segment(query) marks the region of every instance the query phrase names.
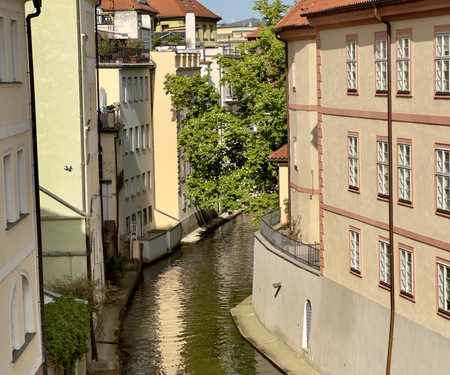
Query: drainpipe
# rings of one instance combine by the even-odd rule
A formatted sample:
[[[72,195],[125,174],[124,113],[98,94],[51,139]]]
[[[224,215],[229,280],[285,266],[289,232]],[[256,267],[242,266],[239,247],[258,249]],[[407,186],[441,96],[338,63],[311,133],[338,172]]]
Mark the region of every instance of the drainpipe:
[[[107,270],[106,268],[107,260],[107,256],[106,247],[103,238],[104,221],[103,212],[103,189],[102,185],[103,177],[103,160],[101,140],[101,124],[102,126],[100,107],[100,98],[99,75],[99,66],[98,43],[98,28],[97,9],[101,4],[103,0],[97,0],[99,1],[95,7],[94,15],[95,19],[95,45],[96,67],[96,78],[97,100],[97,125],[98,147],[98,155],[99,177],[99,185],[100,211],[102,234],[103,263],[103,276],[106,283]]]
[[[83,72],[82,40],[81,31],[81,9],[80,0],[76,0],[77,27],[78,73],[79,87],[78,85],[79,93],[79,109],[80,113],[79,117],[80,123],[80,141],[81,145],[80,149],[81,155],[82,199],[82,211],[87,212],[86,207],[86,193],[85,150],[85,145],[84,138],[85,134],[84,125],[84,95]],[[87,274],[87,279],[92,280],[92,273],[91,254],[92,252],[90,240],[90,226],[89,219],[85,218],[85,236],[86,252]],[[90,323],[92,355],[92,359],[98,360],[97,350],[95,341],[95,337],[93,319],[92,314],[90,318]]]
[[[377,13],[378,9],[374,7],[375,12],[374,14],[377,19],[386,25],[387,29],[387,73],[388,87],[387,104],[388,134],[389,156],[389,228],[390,267],[390,325],[387,357],[386,370],[386,375],[390,375],[392,355],[393,338],[395,315],[395,279],[394,274],[395,270],[394,265],[394,234],[393,229],[394,225],[393,212],[393,149],[392,114],[392,88],[391,65],[391,26],[389,22],[381,18]]]
[[[288,162],[288,202],[289,200],[288,209],[288,220],[290,223],[291,217],[291,201],[292,203],[291,194],[291,189],[290,185],[291,179],[291,168],[290,145],[290,126],[289,97],[289,71],[288,50],[288,46],[286,41],[282,39],[278,34],[275,34],[276,38],[284,43],[285,51],[285,60],[286,82],[286,105],[287,127],[287,140]],[[280,210],[283,210],[283,202],[279,202]],[[283,211],[281,211],[280,214],[281,216]]]
[[[41,338],[42,342],[43,370],[44,375],[48,373],[47,365],[46,340],[44,318],[44,306],[43,267],[41,219],[40,206],[39,179],[38,157],[37,140],[36,111],[35,92],[34,69],[32,41],[31,24],[31,19],[39,16],[41,12],[41,0],[33,0],[33,4],[35,8],[35,13],[27,14],[26,21],[27,42],[30,97],[31,125],[33,165],[34,183],[35,210],[36,224],[37,249],[38,257],[38,272],[41,326]]]

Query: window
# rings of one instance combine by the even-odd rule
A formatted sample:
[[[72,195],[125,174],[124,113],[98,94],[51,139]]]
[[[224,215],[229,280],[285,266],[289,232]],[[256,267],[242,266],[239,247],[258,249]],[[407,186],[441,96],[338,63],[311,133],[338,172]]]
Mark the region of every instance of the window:
[[[149,80],[147,76],[145,76],[145,84],[144,88],[145,92],[144,95],[146,102],[149,99],[149,95],[148,97],[149,91]]]
[[[438,277],[438,307],[439,311],[444,313],[450,315],[450,265],[438,261],[437,269]]]
[[[360,245],[360,234],[359,230],[354,229],[350,229],[350,267],[351,271],[355,272],[359,274],[361,273],[361,268]]]
[[[135,148],[135,139],[133,135],[133,128],[129,128],[129,140],[131,148],[130,151],[133,152]]]
[[[25,162],[25,158],[24,154],[25,152],[23,148],[17,150],[17,167],[18,185],[17,192],[18,190],[19,211],[20,215],[28,213],[27,192],[26,166]]]
[[[15,199],[15,193],[14,172],[13,167],[12,154],[8,153],[3,156],[3,172],[4,194],[4,199],[6,219],[6,225],[13,223],[17,220],[16,214]]]
[[[140,175],[137,175],[136,178],[136,191],[139,195],[141,192],[141,186]]]
[[[129,197],[130,191],[129,184],[129,180],[127,179],[126,178],[124,184],[125,194],[125,198],[128,199]]]
[[[436,149],[436,188],[437,210],[446,213],[450,213],[450,149]]]
[[[149,170],[147,173],[147,188],[150,189],[151,189],[151,173]]]
[[[131,226],[130,217],[128,217],[130,216],[126,217],[126,234],[130,234],[131,232]]]
[[[12,71],[13,77],[12,77],[14,82],[19,82],[21,79],[20,73],[21,69],[20,56],[19,42],[18,29],[18,22],[15,20],[11,20],[11,37],[12,59]]]
[[[292,90],[295,91],[296,91],[296,82],[295,65],[295,58],[292,58],[291,68],[292,76]]]
[[[401,293],[405,294],[408,296],[413,297],[414,293],[414,274],[413,253],[411,250],[401,247],[400,248],[400,287]]]
[[[443,34],[436,34],[436,59],[435,63],[436,75],[436,93],[441,94],[450,94],[450,33]]]
[[[133,87],[133,91],[134,101],[138,101],[139,100],[138,93],[138,87],[139,89],[138,82],[138,77],[134,77]]]
[[[389,157],[388,142],[383,140],[377,140],[377,160],[378,182],[378,195],[384,197],[389,197]]]
[[[146,147],[149,148],[150,148],[150,138],[151,140],[150,127],[148,123],[146,126]]]
[[[136,193],[136,187],[134,179],[134,177],[132,177],[130,182],[131,188],[131,197],[134,197]]]
[[[0,82],[3,81],[7,81],[6,51],[5,30],[5,26],[4,17],[0,17]]]
[[[142,102],[144,99],[144,94],[143,92],[144,88],[143,77],[141,77],[143,76],[139,77],[139,98]]]
[[[294,166],[295,170],[298,170],[298,166],[297,149],[297,139],[295,136],[293,139],[293,145],[294,161]]]
[[[142,191],[145,191],[147,187],[146,173],[142,173],[142,185],[141,187]]]
[[[134,135],[135,139],[134,140],[134,144],[135,150],[138,150],[139,148],[139,128],[137,125],[135,128]]]
[[[185,210],[186,208],[186,194],[184,193],[182,193],[181,200],[182,209]]]
[[[379,247],[380,255],[379,253],[380,271],[380,283],[387,286],[390,286],[390,247],[389,243],[383,240],[379,240]]]
[[[356,92],[357,90],[357,40],[347,40],[347,90],[351,92]]]
[[[133,100],[132,95],[132,78],[130,77],[128,77],[127,82],[127,93],[128,91],[127,97],[127,101],[130,102]]]
[[[149,206],[148,208],[148,212],[149,222],[152,222],[152,206]]]
[[[411,145],[404,143],[398,143],[398,179],[399,199],[401,202],[412,203],[412,179],[411,156]]]
[[[182,156],[180,156],[179,161],[180,179],[182,181],[186,180],[185,179],[185,166],[184,157]]]
[[[144,149],[145,147],[146,142],[145,139],[145,126],[143,125],[141,125],[141,144],[140,142],[141,149]]]
[[[148,221],[147,212],[147,208],[144,208],[143,211],[143,224],[146,225],[147,225]]]
[[[349,176],[348,178],[349,188],[353,190],[359,190],[359,158],[358,139],[358,135],[348,135],[348,162]]]
[[[387,92],[387,38],[382,39],[376,39],[375,43],[376,47],[375,59],[376,65],[376,92]]]
[[[397,89],[399,93],[410,93],[410,36],[402,36],[397,38]]]

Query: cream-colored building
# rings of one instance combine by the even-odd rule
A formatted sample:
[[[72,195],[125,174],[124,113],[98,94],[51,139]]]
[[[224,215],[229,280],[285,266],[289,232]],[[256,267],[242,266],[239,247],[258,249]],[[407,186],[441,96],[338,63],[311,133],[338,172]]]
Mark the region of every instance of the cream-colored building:
[[[218,44],[223,47],[234,48],[239,44],[243,42],[247,41],[247,35],[253,32],[258,28],[261,21],[260,19],[252,18],[234,22],[225,24],[225,23],[217,25],[217,36]]]
[[[34,190],[32,125],[30,109],[30,100],[25,21],[25,0],[10,0],[1,2],[0,8],[0,153],[2,160],[0,169],[1,173],[0,182],[0,294],[4,302],[0,308],[0,374],[5,375],[17,375],[42,373],[41,366],[43,362],[41,330],[41,317],[40,310],[38,253]],[[37,8],[32,12],[37,15]],[[30,23],[34,26],[34,20]]]
[[[103,167],[104,171],[103,190],[105,198],[104,209],[110,207],[108,220],[115,220],[118,230],[118,235],[122,247],[129,243],[129,239],[139,239],[148,232],[155,228],[154,218],[154,194],[153,147],[152,84],[155,66],[152,61],[139,64],[101,64],[100,69],[100,85],[106,96],[106,104],[116,108],[110,110],[111,116],[117,116],[117,121],[108,121],[102,129]],[[116,183],[119,175],[120,182]],[[126,256],[126,249],[122,249]]]
[[[303,243],[316,244],[317,252],[308,252],[311,258],[288,256],[277,250],[263,235],[257,235],[255,245],[253,304],[258,317],[270,329],[277,332],[290,347],[324,374],[381,374],[389,365],[391,374],[435,374],[447,371],[450,365],[450,237],[448,229],[450,216],[450,90],[449,82],[450,46],[450,3],[438,0],[384,1],[307,1],[296,4],[277,27],[280,38],[287,42],[289,131],[289,189],[291,216],[300,215]],[[278,281],[283,286],[275,300],[272,285]]]
[[[47,0],[40,16],[35,22],[33,41],[35,49],[36,96],[40,186],[44,266],[44,279],[49,280],[70,276],[75,277],[83,275],[104,281],[104,267],[102,237],[101,193],[99,167],[99,134],[97,123],[95,48],[95,0],[69,1],[63,7],[58,0]]]

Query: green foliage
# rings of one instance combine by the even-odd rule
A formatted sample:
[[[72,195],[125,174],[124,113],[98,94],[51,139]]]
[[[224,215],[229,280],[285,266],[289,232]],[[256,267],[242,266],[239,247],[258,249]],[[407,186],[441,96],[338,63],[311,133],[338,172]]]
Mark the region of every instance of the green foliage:
[[[119,273],[123,272],[124,268],[123,261],[121,257],[115,256],[113,256],[108,259],[106,266],[107,272],[107,279],[111,284],[116,285],[119,279]]]
[[[219,103],[220,96],[213,85],[209,83],[209,77],[197,74],[192,77],[182,76],[166,76],[165,87],[166,93],[171,95],[173,104],[183,117],[178,139],[179,151],[185,153],[185,160],[191,164],[192,171],[187,181],[188,199],[201,208],[215,208],[218,203],[224,211],[229,212],[239,209],[246,213],[254,211],[256,220],[268,209],[278,207],[278,188],[276,167],[267,161],[267,156],[286,143],[285,58],[284,44],[275,37],[273,27],[287,8],[278,0],[272,4],[267,0],[255,1],[255,9],[259,10],[269,22],[269,27],[261,30],[259,39],[250,43],[243,43],[238,49],[241,59],[236,59],[221,55],[215,56],[223,72],[220,85],[232,88],[234,105],[232,110],[221,107]]]
[[[98,54],[101,56],[108,56],[112,54],[114,50],[115,44],[114,40],[112,40],[108,38],[102,38],[99,36],[97,37],[98,45]]]
[[[58,372],[70,375],[74,374],[76,360],[81,359],[88,350],[87,341],[89,336],[90,322],[90,317],[89,312],[85,304],[74,299],[72,295],[69,295],[58,298],[53,303],[45,304],[45,319],[46,347],[49,360]]]
[[[258,11],[262,15],[266,22],[266,27],[273,28],[283,16],[290,8],[290,6],[283,4],[282,0],[273,0],[273,2],[270,0],[255,0],[254,3],[253,9]]]

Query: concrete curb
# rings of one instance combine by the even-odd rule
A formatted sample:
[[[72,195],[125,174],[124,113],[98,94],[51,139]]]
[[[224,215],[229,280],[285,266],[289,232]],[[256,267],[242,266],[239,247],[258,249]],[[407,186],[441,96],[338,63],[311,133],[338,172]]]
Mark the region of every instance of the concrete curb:
[[[293,350],[276,337],[272,332],[265,328],[256,315],[253,309],[252,302],[252,296],[250,296],[229,311],[242,337],[246,340],[262,355],[280,371],[284,374],[319,375],[319,373],[309,365]]]

